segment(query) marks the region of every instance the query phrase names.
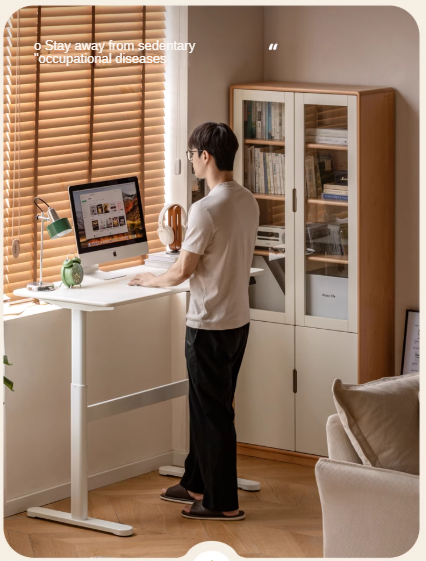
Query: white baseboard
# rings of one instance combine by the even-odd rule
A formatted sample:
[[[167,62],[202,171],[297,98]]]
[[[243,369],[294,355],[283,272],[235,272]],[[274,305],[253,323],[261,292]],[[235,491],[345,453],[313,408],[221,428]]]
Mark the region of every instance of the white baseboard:
[[[188,454],[187,452],[183,452],[173,451],[173,460],[172,465],[180,467],[184,467],[185,460]]]
[[[122,466],[103,472],[89,476],[88,483],[89,490],[91,490],[154,471],[163,465],[174,463],[174,455],[176,452],[171,451],[164,454]],[[4,518],[19,513],[24,512],[31,507],[41,506],[70,497],[71,493],[71,487],[69,482],[52,488],[40,491],[7,501],[4,506]]]

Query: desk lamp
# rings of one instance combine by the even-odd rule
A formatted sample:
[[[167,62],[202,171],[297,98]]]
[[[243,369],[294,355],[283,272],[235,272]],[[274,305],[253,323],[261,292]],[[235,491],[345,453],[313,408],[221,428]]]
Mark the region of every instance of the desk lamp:
[[[41,212],[35,218],[41,222],[41,232],[40,255],[40,280],[32,282],[27,285],[27,290],[38,291],[49,291],[54,290],[54,283],[42,282],[43,243],[44,222],[51,222],[46,228],[51,239],[56,239],[65,235],[66,235],[72,231],[72,227],[68,219],[69,218],[60,218],[55,210],[48,205],[45,201],[38,197],[34,197],[34,203]],[[46,205],[47,209],[47,217],[41,207],[37,204],[37,200]]]

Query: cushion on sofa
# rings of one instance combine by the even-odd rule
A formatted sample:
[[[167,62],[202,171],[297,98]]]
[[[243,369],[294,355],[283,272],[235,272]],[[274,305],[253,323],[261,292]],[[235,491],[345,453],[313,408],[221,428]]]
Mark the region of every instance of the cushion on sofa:
[[[335,380],[333,386],[333,398],[342,424],[354,448],[364,464],[418,475],[419,471],[419,374],[415,373],[381,379],[359,385],[351,385],[345,384],[339,379]]]

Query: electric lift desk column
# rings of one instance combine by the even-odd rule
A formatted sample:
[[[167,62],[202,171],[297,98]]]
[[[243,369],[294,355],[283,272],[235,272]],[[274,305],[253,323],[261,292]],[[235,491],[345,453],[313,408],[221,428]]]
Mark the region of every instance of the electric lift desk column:
[[[119,306],[131,304],[141,301],[189,291],[188,280],[177,287],[163,288],[131,287],[118,283],[117,279],[104,281],[86,277],[81,288],[70,289],[65,287],[59,287],[53,292],[34,292],[23,288],[13,292],[18,296],[37,299],[64,308],[71,309],[72,319],[72,371],[71,394],[71,514],[40,507],[33,507],[26,510],[29,517],[40,518],[111,533],[120,536],[128,536],[133,534],[133,526],[88,517],[88,492],[87,423],[121,413],[186,395],[188,391],[188,379],[179,381],[144,391],[87,406],[86,343],[86,312],[110,311]],[[150,272],[158,274],[159,270],[141,265],[124,270],[125,276],[133,276],[139,273]],[[172,466],[165,466],[159,469],[162,475],[183,476],[183,469]],[[257,482],[238,479],[238,486],[247,490],[257,490],[261,487]],[[262,273],[262,269],[251,269],[251,275],[256,276]]]

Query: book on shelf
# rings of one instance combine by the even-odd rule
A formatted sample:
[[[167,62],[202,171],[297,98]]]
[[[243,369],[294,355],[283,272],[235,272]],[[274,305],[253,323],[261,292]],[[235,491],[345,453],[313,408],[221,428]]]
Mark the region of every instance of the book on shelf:
[[[268,174],[268,193],[271,194],[275,194],[274,189],[273,167],[272,164],[272,155],[271,153],[267,153]]]
[[[255,152],[256,168],[256,176],[255,183],[257,187],[257,192],[264,193],[264,187],[262,183],[263,165],[263,156],[261,153],[261,148],[259,147],[255,147],[254,152]]]
[[[344,195],[348,196],[348,186],[344,186],[333,184],[324,184],[323,189],[323,193],[328,194]]]
[[[252,138],[256,138],[257,117],[256,108],[257,106],[255,101],[251,101],[252,110],[251,112],[252,118],[251,137]]]
[[[272,136],[271,131],[271,107],[270,103],[266,102],[265,101],[266,109],[265,107],[267,118],[265,128],[265,138],[269,139],[270,140]]]
[[[325,183],[323,186],[324,190],[326,189],[335,190],[339,190],[348,192],[348,185],[342,185],[334,183]]]
[[[308,198],[317,198],[322,191],[322,182],[320,170],[318,162],[318,158],[316,153],[314,154],[310,154],[305,157],[305,176],[306,194]]]
[[[283,167],[281,163],[281,159],[280,154],[276,153],[275,154],[276,160],[276,164],[278,180],[278,185],[279,193],[280,195],[284,195],[284,183],[283,185],[284,178],[283,176],[285,172],[285,167],[283,171]]]
[[[259,152],[259,148],[255,147],[254,147],[253,151],[254,159],[254,172],[253,183],[255,190],[255,192],[262,192],[258,189],[260,189],[259,176],[259,164],[258,160],[259,156],[258,154]]]
[[[306,194],[307,198],[316,198],[317,196],[315,177],[314,156],[310,155],[305,157],[305,174]]]
[[[348,192],[349,191],[324,188],[323,190],[323,194],[331,194],[348,196]]]
[[[348,133],[347,129],[343,129],[311,128],[306,128],[306,135],[313,136],[326,136],[344,138],[348,138]]]
[[[322,193],[321,196],[321,198],[327,200],[331,200],[348,201],[348,195],[336,194],[326,193]]]
[[[258,139],[262,138],[261,133],[262,135],[262,102],[258,101],[256,103],[256,138]]]
[[[284,104],[278,102],[244,101],[244,135],[246,139],[252,138],[270,140],[284,140],[285,116]]]
[[[325,144],[336,145],[340,145],[347,146],[348,144],[348,140],[347,138],[343,138],[326,136],[313,136],[309,135],[311,136],[306,136],[305,141],[308,143]]]
[[[250,188],[254,193],[255,189],[254,172],[255,167],[254,164],[254,148],[252,145],[249,149],[249,180]]]
[[[244,134],[245,138],[251,138],[252,134],[252,102],[248,101],[247,103],[247,100],[244,104]]]
[[[333,158],[332,154],[328,151],[321,151],[316,153],[314,157],[317,161],[320,176],[321,186],[321,190],[325,183],[330,183],[334,181]]]
[[[285,187],[285,154],[283,149],[271,152],[269,147],[262,147],[253,146],[244,148],[244,176],[245,186],[254,193],[278,195],[284,195]]]
[[[280,191],[279,178],[278,159],[278,155],[275,153],[273,153],[272,156],[273,171],[274,183],[274,188],[275,194],[281,194]]]

